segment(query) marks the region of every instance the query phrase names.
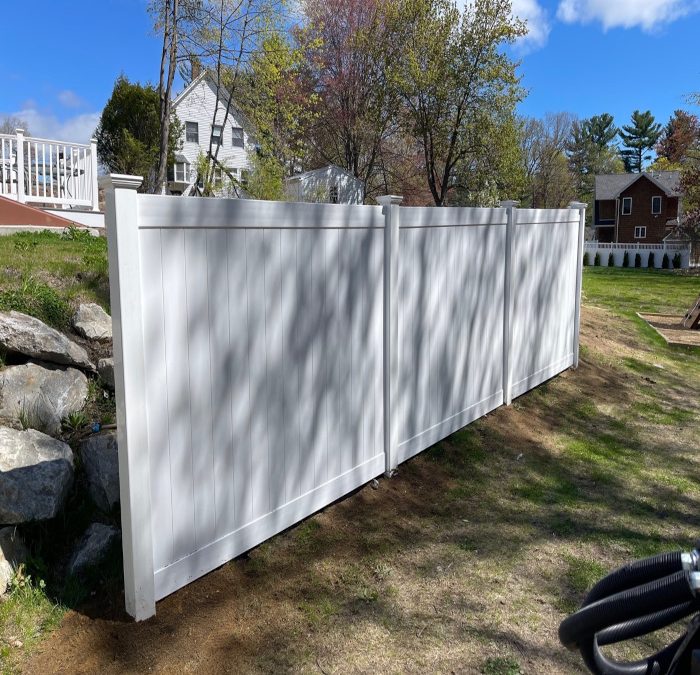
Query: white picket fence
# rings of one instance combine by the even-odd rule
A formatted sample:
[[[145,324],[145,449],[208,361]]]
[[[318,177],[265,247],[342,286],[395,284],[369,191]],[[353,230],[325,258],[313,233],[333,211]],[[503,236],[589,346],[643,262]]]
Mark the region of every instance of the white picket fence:
[[[629,267],[635,267],[635,256],[639,254],[642,268],[648,267],[650,253],[654,253],[654,268],[658,269],[662,268],[664,254],[668,255],[670,264],[677,253],[681,254],[681,268],[686,269],[690,266],[691,248],[690,243],[663,243],[659,244],[641,243],[604,243],[596,241],[586,241],[583,252],[588,253],[589,265],[594,265],[595,254],[600,255],[600,266],[608,267],[610,253],[612,253],[615,267],[623,267],[625,251],[628,253]]]
[[[98,176],[96,142],[94,138],[89,145],[24,136],[23,130],[17,130],[16,135],[0,134],[0,195],[24,203],[66,208],[78,208],[98,211]]]
[[[194,199],[136,194],[139,178],[111,175],[106,197],[114,339],[125,581],[127,611],[138,620],[154,615],[156,601],[385,472],[465,425],[565,369],[577,365],[584,205],[553,211],[516,209],[512,203],[496,209],[399,207],[400,198],[383,197],[379,206],[260,202],[251,200]]]

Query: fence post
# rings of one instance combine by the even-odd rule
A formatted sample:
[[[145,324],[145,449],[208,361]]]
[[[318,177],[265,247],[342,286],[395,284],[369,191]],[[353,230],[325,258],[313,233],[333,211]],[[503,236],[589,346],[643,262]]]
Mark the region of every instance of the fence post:
[[[516,213],[519,201],[511,201],[500,202],[501,208],[505,208],[507,213],[505,250],[504,281],[503,337],[503,396],[505,405],[510,405],[512,401],[511,390],[511,350],[512,336],[511,325],[512,303],[512,273],[513,261],[512,244]]]
[[[397,453],[399,438],[397,407],[399,369],[398,348],[398,297],[400,205],[403,199],[401,196],[390,195],[377,198],[378,203],[382,206],[385,219],[384,236],[384,289],[383,342],[384,425],[385,475],[390,476],[398,465]]]
[[[92,138],[90,142],[91,148],[91,177],[92,199],[93,203],[92,206],[92,210],[96,212],[99,211],[99,197],[98,174],[97,145],[96,138]]]
[[[144,413],[145,372],[143,354],[143,336],[142,323],[137,189],[143,181],[141,177],[112,174],[103,178],[107,204],[106,211],[111,305],[113,326],[113,341],[122,530],[126,611],[137,620],[143,620],[155,614],[155,601],[148,442]],[[122,323],[122,316],[128,312],[130,317],[128,323]]]
[[[24,129],[16,129],[17,144],[16,151],[17,190],[17,202],[26,203],[25,184],[24,178],[25,174],[24,147]]]
[[[578,249],[577,253],[575,315],[574,324],[573,349],[573,367],[578,369],[579,363],[579,340],[582,285],[583,263],[583,254],[585,231],[586,203],[578,202],[571,202],[568,208],[579,212]]]

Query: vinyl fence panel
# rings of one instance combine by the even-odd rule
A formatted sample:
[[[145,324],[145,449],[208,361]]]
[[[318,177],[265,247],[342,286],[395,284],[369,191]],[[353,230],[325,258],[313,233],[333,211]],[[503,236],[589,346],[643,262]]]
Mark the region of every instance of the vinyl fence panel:
[[[381,198],[382,206],[303,204],[136,195],[137,178],[112,175],[108,192],[108,221],[126,594],[127,611],[139,620],[154,614],[156,601],[366,483],[504,402],[512,380],[514,396],[575,363],[577,348],[582,219],[579,207],[558,212],[531,212],[514,209],[399,208],[400,198]]]

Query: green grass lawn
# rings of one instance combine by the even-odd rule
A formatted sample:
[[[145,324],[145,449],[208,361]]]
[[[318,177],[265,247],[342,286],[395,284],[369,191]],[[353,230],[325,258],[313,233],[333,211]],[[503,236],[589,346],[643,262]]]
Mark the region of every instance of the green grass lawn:
[[[50,231],[21,233],[10,236],[0,236],[0,310],[17,310],[37,317],[57,328],[67,327],[72,311],[81,302],[96,302],[109,311],[109,294],[106,238],[94,237],[85,231],[73,229],[61,235]]]
[[[233,657],[240,672],[403,672],[560,673],[585,672],[578,657],[560,647],[556,632],[560,620],[577,606],[586,590],[608,570],[632,559],[675,548],[689,549],[700,534],[700,461],[697,430],[700,423],[700,351],[670,348],[634,314],[639,311],[683,313],[700,291],[700,278],[676,272],[591,268],[585,270],[581,365],[467,427],[400,467],[398,476],[351,495],[159,603],[157,619],[139,624],[113,618],[123,599],[115,587],[100,593],[88,612],[74,613],[55,630],[60,593],[33,585],[33,592],[15,590],[0,610],[0,662],[5,670],[80,672],[219,672]],[[85,278],[81,262],[96,244],[45,238],[18,264],[11,263],[14,238],[0,239],[0,275],[16,284],[23,274],[51,288],[69,305],[81,296],[105,302],[104,277],[90,265]],[[663,634],[617,653],[621,657],[650,651],[669,636]],[[10,638],[19,639],[24,647],[13,647]]]

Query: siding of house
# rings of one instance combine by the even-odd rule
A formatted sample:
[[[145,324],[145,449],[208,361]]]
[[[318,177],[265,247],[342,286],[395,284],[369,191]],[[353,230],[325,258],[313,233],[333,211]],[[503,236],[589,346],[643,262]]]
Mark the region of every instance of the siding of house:
[[[208,152],[216,102],[216,95],[215,88],[206,75],[175,105],[175,114],[183,126],[183,148],[178,152],[187,158],[192,168],[196,167],[199,154]],[[217,156],[218,160],[230,169],[249,169],[248,150],[252,147],[248,133],[244,129],[244,148],[233,147],[232,140],[233,127],[244,127],[231,111],[224,129],[222,131],[222,143]],[[198,122],[199,132],[199,144],[186,141],[185,122]],[[221,124],[224,118],[226,109],[225,104],[220,101],[216,118],[217,124]]]
[[[361,180],[354,177],[339,167],[331,165],[320,169],[305,173],[287,180],[287,193],[293,201],[325,203],[330,202],[330,191],[333,186],[337,187],[338,193],[338,203],[349,204],[362,204],[364,200],[364,186]]]
[[[632,243],[636,242],[653,243],[661,243],[672,228],[666,224],[678,216],[678,197],[669,197],[651,181],[643,176],[621,193],[619,201],[619,222],[617,239],[618,243]],[[652,215],[652,199],[655,195],[662,198],[661,215]],[[625,197],[632,197],[632,211],[630,215],[622,215],[623,201]],[[635,227],[646,227],[646,239],[635,239]]]

